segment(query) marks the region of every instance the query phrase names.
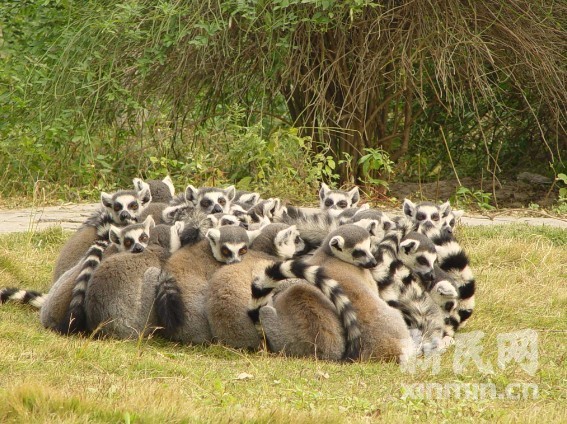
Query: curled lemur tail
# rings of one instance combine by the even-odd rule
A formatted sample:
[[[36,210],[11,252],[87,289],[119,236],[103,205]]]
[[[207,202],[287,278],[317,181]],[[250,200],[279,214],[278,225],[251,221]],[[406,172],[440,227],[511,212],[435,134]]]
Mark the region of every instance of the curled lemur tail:
[[[75,334],[87,331],[87,319],[84,305],[87,287],[93,274],[100,264],[105,249],[109,246],[110,242],[105,240],[96,240],[87,251],[86,253],[79,273],[75,280],[70,303],[64,319],[53,329],[62,334]]]
[[[35,308],[40,309],[47,297],[46,294],[35,291],[16,289],[18,288],[2,288],[0,291],[0,304],[11,302],[19,303],[24,304],[28,304]]]
[[[457,312],[451,316],[448,323],[455,331],[465,323],[468,318],[472,315],[475,304],[475,296],[476,284],[474,276],[470,267],[470,261],[464,250],[451,235],[446,237],[436,237],[432,239],[436,245],[438,255],[439,267],[452,276],[457,284],[459,295],[459,299],[457,307]]]
[[[183,325],[185,321],[184,304],[181,296],[179,287],[175,279],[166,272],[162,270],[158,277],[158,284],[156,287],[156,299],[155,303],[156,313],[159,325],[164,329],[165,334],[170,335],[174,333],[177,329]]]
[[[283,262],[278,262],[266,268],[263,276],[256,278],[252,284],[252,298],[248,314],[255,324],[259,321],[259,312],[262,306],[266,305],[273,290],[278,286],[280,281],[290,278],[299,278],[304,279],[318,288],[332,302],[336,309],[343,328],[345,340],[345,350],[343,354],[343,360],[356,360],[360,357],[361,341],[361,336],[356,313],[350,299],[346,296],[338,282],[328,277],[322,267],[316,266],[311,266],[300,260],[291,260]]]

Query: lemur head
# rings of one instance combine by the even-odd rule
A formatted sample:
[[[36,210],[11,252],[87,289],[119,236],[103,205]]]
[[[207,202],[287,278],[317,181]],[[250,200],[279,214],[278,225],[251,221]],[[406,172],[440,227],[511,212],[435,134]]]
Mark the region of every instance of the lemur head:
[[[275,219],[281,218],[286,212],[286,208],[281,203],[280,198],[268,198],[270,199],[263,200],[259,202],[247,211],[248,218],[248,222],[256,224],[261,223],[268,222],[268,223]]]
[[[117,224],[126,224],[136,222],[138,217],[150,202],[152,198],[149,187],[146,183],[141,190],[121,190],[113,194],[109,194],[104,192],[101,193],[101,201],[103,205],[111,215],[113,220]]]
[[[455,227],[460,220],[464,213],[464,211],[462,210],[451,210],[447,215],[442,226],[442,230],[452,234]]]
[[[150,230],[155,227],[155,223],[151,215],[142,223],[131,224],[121,228],[115,226],[111,226],[109,232],[109,237],[112,243],[116,244],[119,251],[127,251],[133,253],[142,253],[148,245],[150,240]]]
[[[425,286],[431,284],[436,278],[434,269],[437,256],[435,245],[428,237],[418,232],[413,231],[406,234],[400,243],[398,255],[399,259],[419,277]]]
[[[233,202],[238,203],[243,209],[247,210],[257,204],[260,200],[260,194],[255,192],[251,192],[242,190],[236,190]]]
[[[221,213],[210,214],[206,217],[210,222],[212,228],[219,228],[222,226],[241,226],[245,228],[248,226],[244,223],[236,216],[232,214],[219,212]]]
[[[231,203],[235,196],[235,187],[231,186],[225,189],[207,187],[203,187],[198,189],[191,185],[186,188],[185,197],[188,202],[192,202],[195,206],[200,208],[203,212],[207,214],[223,212],[229,213]]]
[[[261,251],[284,260],[303,254],[305,250],[305,243],[301,237],[295,225],[290,225],[282,223],[272,223],[262,227],[258,232],[258,235],[250,246],[251,249]]]
[[[145,185],[149,187],[153,202],[168,203],[172,200],[175,194],[175,189],[173,183],[169,175],[161,180],[149,180],[145,182],[139,178],[134,178],[133,182],[136,190],[138,191],[142,190]]]
[[[349,191],[339,190],[332,190],[324,183],[322,183],[319,193],[320,203],[320,208],[333,216],[337,216],[344,210],[348,208],[356,207],[357,204],[360,198],[358,186]]]
[[[218,228],[212,228],[207,231],[206,238],[208,239],[213,255],[217,261],[228,264],[236,263],[241,261],[243,256],[247,253],[249,245],[257,234],[254,232],[247,232],[244,228],[237,226],[225,226]]]
[[[356,212],[350,220],[350,223],[366,229],[370,234],[372,238],[372,245],[375,246],[383,239],[387,231],[393,230],[396,226],[396,223],[386,215],[380,211],[375,209],[367,209]]]
[[[378,264],[372,253],[371,236],[367,230],[359,226],[351,224],[345,224],[330,233],[322,244],[322,248],[329,254],[338,258],[345,262],[364,268],[373,268]]]
[[[445,219],[451,211],[451,207],[449,202],[446,202],[440,205],[437,205],[431,202],[422,202],[416,205],[408,199],[404,199],[403,210],[405,215],[414,222],[416,231],[421,233],[425,233],[434,229],[439,229],[443,224]]]

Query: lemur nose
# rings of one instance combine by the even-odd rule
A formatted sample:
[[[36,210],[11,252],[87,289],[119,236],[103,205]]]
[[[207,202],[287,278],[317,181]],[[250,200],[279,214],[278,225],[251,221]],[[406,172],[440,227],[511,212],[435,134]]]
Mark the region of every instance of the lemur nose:
[[[223,211],[220,205],[217,204],[213,207],[212,212],[213,213],[218,213],[223,212]]]

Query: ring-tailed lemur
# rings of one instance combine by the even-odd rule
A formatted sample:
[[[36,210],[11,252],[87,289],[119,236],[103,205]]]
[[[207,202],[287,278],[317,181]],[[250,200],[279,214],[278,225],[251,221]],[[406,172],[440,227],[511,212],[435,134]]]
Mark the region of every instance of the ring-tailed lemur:
[[[359,191],[358,187],[355,187],[349,191],[339,190],[332,190],[324,183],[322,183],[319,193],[320,205],[320,209],[327,212],[333,216],[337,216],[346,209],[356,207],[360,197]]]
[[[183,227],[184,223],[177,223],[173,226],[157,225],[150,230],[149,242],[143,250],[135,254],[125,251],[105,257],[93,274],[86,289],[85,300],[85,309],[88,331],[123,339],[149,335],[159,327],[155,311],[157,285],[148,283],[144,278],[147,271],[154,268],[161,269],[165,262],[181,245],[179,234]],[[127,240],[128,232],[121,231],[122,242]]]
[[[188,185],[184,192],[180,195],[175,197],[170,204],[163,212],[163,216],[164,222],[169,223],[182,220],[196,208],[206,214],[212,214],[222,212],[229,213],[231,205],[235,195],[235,189],[233,185],[225,189],[218,188],[204,187],[198,189],[191,185]]]
[[[152,202],[161,203],[168,203],[174,199],[175,193],[175,189],[171,178],[168,174],[166,177],[161,180],[150,180],[144,181],[139,178],[134,178],[133,182],[136,189],[139,191],[143,189],[145,184],[149,186],[149,187],[152,198]]]
[[[206,299],[206,307],[207,315],[213,337],[218,341],[226,345],[237,348],[257,349],[261,342],[256,326],[248,316],[247,309],[251,299],[250,283],[254,277],[262,273],[264,269],[275,261],[289,259],[303,252],[304,244],[295,226],[291,226],[281,223],[274,223],[261,228],[259,234],[251,244],[248,252],[240,263],[218,269],[209,280]]]
[[[75,334],[80,332],[84,332],[87,328],[87,320],[84,307],[85,295],[91,278],[103,259],[103,255],[111,243],[115,250],[111,254],[119,252],[127,252],[135,254],[141,253],[148,246],[150,238],[150,230],[156,226],[153,219],[150,215],[143,223],[137,224],[131,224],[121,228],[111,225],[109,232],[109,241],[105,240],[96,240],[90,248],[82,261],[81,267],[75,281],[69,306],[64,319],[53,329],[62,334]]]
[[[206,239],[193,245],[181,248],[170,257],[164,266],[163,271],[152,269],[145,278],[146,284],[157,286],[156,308],[159,322],[163,328],[163,333],[167,338],[185,343],[204,343],[212,341],[212,334],[209,326],[205,309],[205,298],[210,277],[221,266],[240,262],[248,250],[248,245],[259,232],[248,232],[241,227],[235,226],[225,226],[218,228],[212,228],[207,232]],[[166,300],[168,295],[179,296],[180,300],[173,303],[178,306],[182,304],[182,310],[171,308]]]
[[[108,233],[111,225],[122,226],[137,222],[138,218],[151,201],[151,194],[148,187],[144,186],[141,191],[131,190],[120,190],[113,194],[101,193],[101,199],[102,207],[90,217],[86,221],[69,239],[62,248],[54,267],[53,280],[54,283],[63,273],[73,267],[83,257],[94,241],[99,239],[108,240]]]
[[[403,359],[414,351],[413,344],[406,325],[400,313],[386,304],[378,295],[378,290],[369,270],[377,265],[371,250],[370,234],[364,228],[346,224],[330,233],[320,248],[306,261],[294,260],[275,264],[265,269],[265,274],[254,280],[252,286],[252,301],[249,313],[253,320],[260,321],[272,348],[294,355],[304,356],[316,354],[329,359],[355,360],[360,357],[364,359]],[[273,301],[273,306],[269,305],[269,296],[280,281],[288,278],[302,278],[319,289],[320,293],[314,294],[312,288],[303,284],[295,284],[277,295]],[[330,314],[331,304],[334,312]],[[337,355],[337,346],[341,352]],[[336,332],[337,327],[343,330]]]

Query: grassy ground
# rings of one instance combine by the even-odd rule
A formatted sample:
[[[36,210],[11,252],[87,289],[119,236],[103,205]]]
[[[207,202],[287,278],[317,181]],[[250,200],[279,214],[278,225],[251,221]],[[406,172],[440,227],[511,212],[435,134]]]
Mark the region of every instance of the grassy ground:
[[[59,336],[42,328],[35,310],[16,305],[1,305],[0,310],[0,422],[271,422],[414,422],[419,421],[566,422],[567,382],[567,230],[514,226],[512,227],[460,228],[459,237],[471,257],[478,282],[477,305],[474,315],[462,333],[463,337],[479,336],[480,360],[492,368],[492,372],[481,371],[475,363],[460,355],[462,344],[457,344],[442,356],[440,370],[421,369],[411,372],[391,363],[366,363],[344,364],[286,358],[266,353],[245,353],[219,346],[181,346],[157,339],[131,341],[97,340]],[[12,234],[0,238],[0,286],[16,286],[45,291],[50,287],[50,275],[55,258],[67,235],[58,229],[39,233]],[[532,375],[513,360],[502,369],[497,366],[499,335],[528,329],[536,330],[537,338],[537,371]],[[510,387],[520,399],[466,396],[463,389],[483,384],[503,396]],[[417,394],[420,387],[437,388],[438,383],[446,392],[429,391],[424,397]],[[539,392],[534,400],[534,387]],[[464,365],[461,373],[454,372]]]

